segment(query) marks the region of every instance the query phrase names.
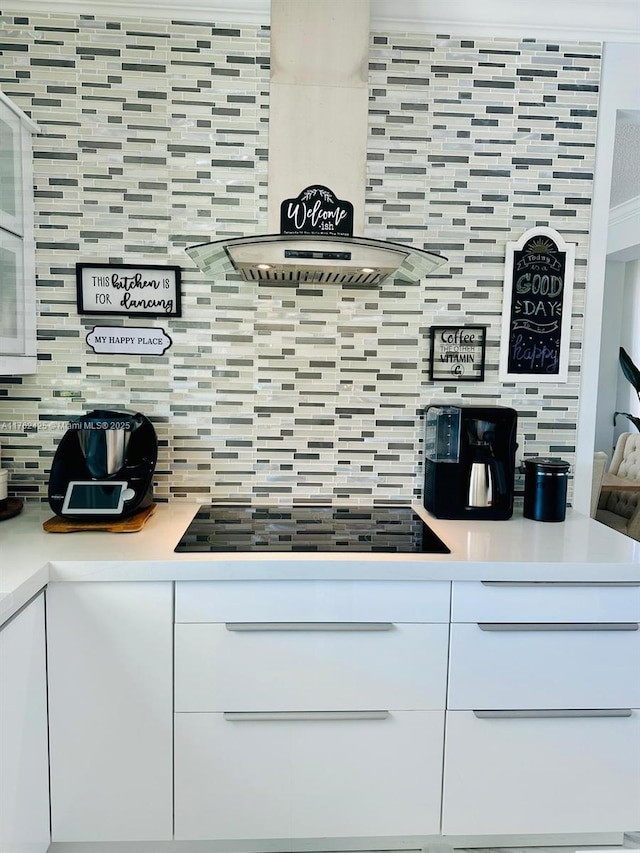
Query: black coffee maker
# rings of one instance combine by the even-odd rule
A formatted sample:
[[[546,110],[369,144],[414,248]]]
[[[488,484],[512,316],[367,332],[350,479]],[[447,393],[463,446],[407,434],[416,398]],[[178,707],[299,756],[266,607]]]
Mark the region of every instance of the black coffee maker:
[[[513,510],[517,421],[517,411],[506,407],[486,407],[430,405],[425,411],[424,472],[423,502],[426,509],[438,518],[504,520],[511,517]]]
[[[152,424],[143,414],[133,412],[96,409],[70,423],[58,446],[52,463],[48,491],[48,498],[51,509],[59,516],[81,520],[113,520],[126,517],[151,505],[153,501],[152,480],[157,460],[157,437]]]

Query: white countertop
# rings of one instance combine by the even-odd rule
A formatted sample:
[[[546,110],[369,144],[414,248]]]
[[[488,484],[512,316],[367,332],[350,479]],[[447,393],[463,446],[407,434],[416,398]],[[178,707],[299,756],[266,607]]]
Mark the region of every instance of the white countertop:
[[[84,532],[60,534],[44,532],[42,523],[53,515],[46,504],[26,504],[22,514],[0,523],[0,625],[49,582],[74,581],[235,580],[498,580],[519,581],[640,581],[640,544],[585,516],[569,510],[564,523],[535,522],[516,513],[509,521],[451,521],[432,518],[419,506],[414,507],[451,550],[451,554],[360,554],[351,552],[329,553],[174,553],[174,547],[198,509],[198,504],[177,502],[161,505],[139,533]]]

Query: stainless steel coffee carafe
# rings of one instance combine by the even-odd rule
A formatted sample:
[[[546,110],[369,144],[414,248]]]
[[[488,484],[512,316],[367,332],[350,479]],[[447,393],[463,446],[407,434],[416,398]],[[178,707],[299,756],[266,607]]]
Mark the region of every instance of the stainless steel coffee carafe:
[[[467,504],[470,507],[488,507],[492,505],[494,488],[492,471],[489,463],[476,461],[472,463],[470,471]]]

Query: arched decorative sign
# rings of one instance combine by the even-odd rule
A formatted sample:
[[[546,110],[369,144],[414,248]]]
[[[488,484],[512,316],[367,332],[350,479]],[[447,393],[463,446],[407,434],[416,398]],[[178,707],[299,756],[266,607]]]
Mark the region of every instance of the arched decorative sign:
[[[530,381],[532,377],[538,382],[567,382],[575,251],[575,245],[566,243],[558,232],[550,228],[541,226],[526,231],[517,242],[508,242],[506,252],[499,377],[502,382]]]
[[[307,186],[296,198],[285,199],[281,204],[280,229],[282,235],[294,235],[340,237],[353,237],[353,203],[337,198],[331,189],[323,185]]]

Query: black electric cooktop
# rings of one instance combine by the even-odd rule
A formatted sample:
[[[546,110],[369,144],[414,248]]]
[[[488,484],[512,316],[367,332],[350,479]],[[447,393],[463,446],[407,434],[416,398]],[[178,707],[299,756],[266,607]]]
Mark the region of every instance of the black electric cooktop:
[[[176,547],[175,552],[254,552],[258,551],[303,552],[434,553],[450,553],[449,549],[409,506],[348,507],[325,505],[305,505],[269,507],[237,504],[215,504],[201,507]]]

